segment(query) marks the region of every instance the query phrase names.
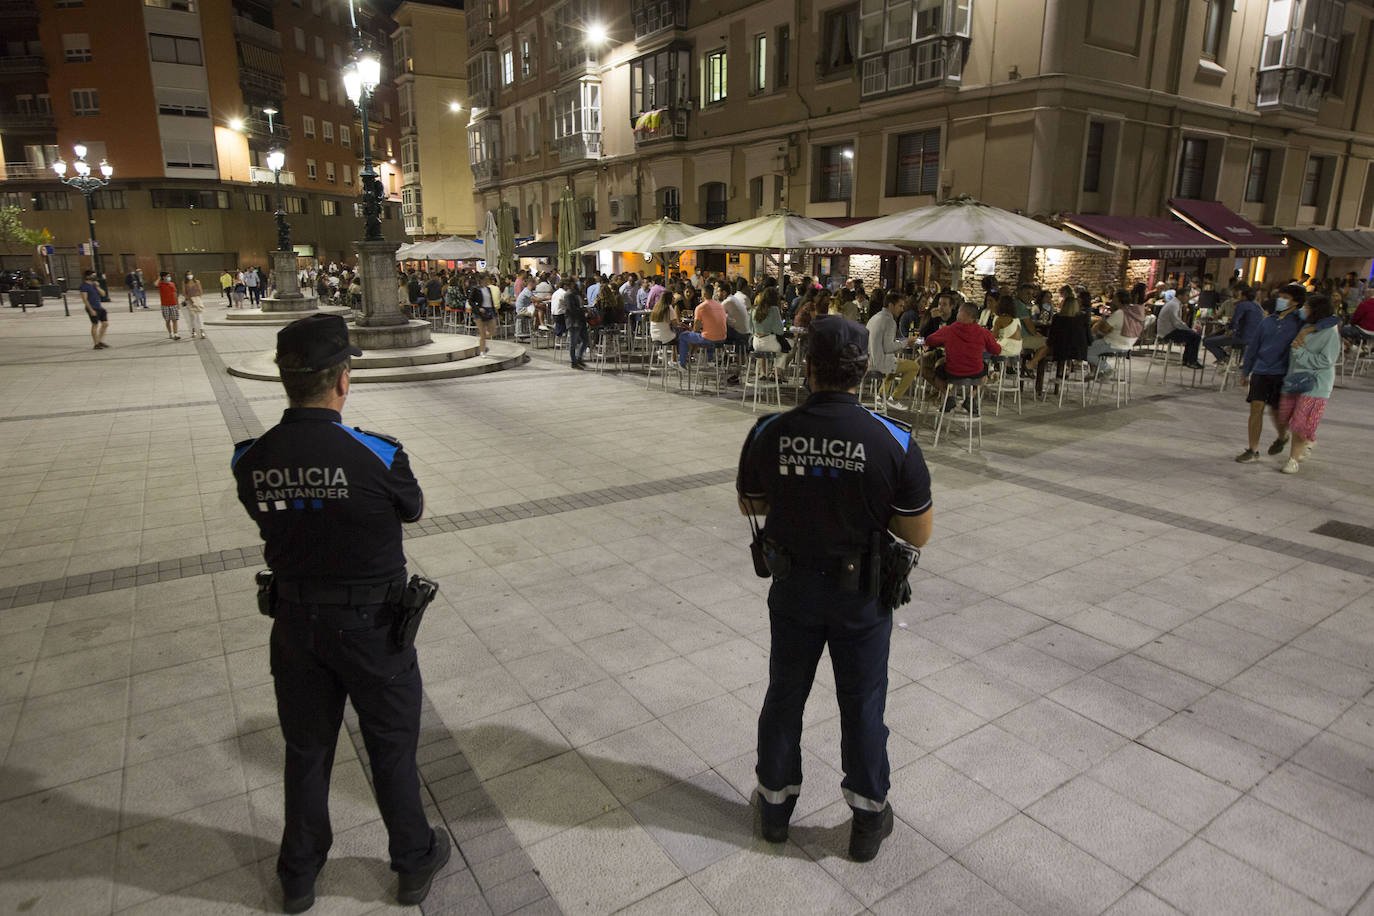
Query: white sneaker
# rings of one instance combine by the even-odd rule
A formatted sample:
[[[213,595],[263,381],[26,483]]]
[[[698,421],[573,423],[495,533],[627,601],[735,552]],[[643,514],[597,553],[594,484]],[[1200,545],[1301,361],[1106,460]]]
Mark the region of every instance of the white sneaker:
[[[1288,474],[1296,474],[1299,472],[1300,466],[1298,461],[1290,458],[1281,469],[1281,473]]]
[[[899,400],[895,398],[889,397],[885,399],[888,409],[902,410],[906,409],[905,405]]]

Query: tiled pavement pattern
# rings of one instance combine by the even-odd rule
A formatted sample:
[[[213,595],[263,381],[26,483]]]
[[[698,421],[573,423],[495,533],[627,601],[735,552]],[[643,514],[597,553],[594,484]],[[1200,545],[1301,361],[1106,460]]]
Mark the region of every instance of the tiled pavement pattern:
[[[916,600],[896,614],[888,717],[897,831],[872,865],[848,864],[832,677],[822,668],[806,718],[806,781],[791,844],[769,848],[751,836],[752,730],[767,674],[765,584],[752,576],[728,475],[751,419],[720,399],[677,396],[536,361],[518,370],[430,386],[357,387],[345,419],[405,440],[438,525],[406,541],[411,562],[443,585],[420,637],[427,692],[421,768],[431,800],[461,846],[425,912],[844,913],[1374,913],[1374,583],[1369,546],[1313,533],[1324,522],[1368,523],[1369,381],[1338,386],[1321,442],[1297,478],[1230,462],[1244,425],[1240,395],[1154,387],[1123,411],[1027,407],[1026,417],[989,418],[981,454],[927,449],[936,485],[936,533],[915,578]],[[261,620],[247,571],[255,538],[226,472],[233,417],[190,342],[165,342],[152,315],[116,316],[108,353],[89,352],[84,323],[56,314],[0,314],[1,590],[38,582],[38,598],[0,611],[0,912],[258,912],[275,902],[271,866],[280,815],[280,752]],[[320,913],[391,911],[382,831],[354,742],[341,739],[335,781],[335,852],[320,881]],[[229,395],[245,428],[271,425],[282,403],[270,384],[238,381]],[[133,584],[94,594],[42,598],[42,583],[129,569]],[[271,329],[213,329],[218,355],[269,348]]]

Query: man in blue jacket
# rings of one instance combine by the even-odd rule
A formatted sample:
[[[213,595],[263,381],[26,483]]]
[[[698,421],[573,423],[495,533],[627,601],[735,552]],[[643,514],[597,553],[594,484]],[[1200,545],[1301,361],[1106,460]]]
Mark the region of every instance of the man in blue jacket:
[[[1258,322],[1251,342],[1246,345],[1241,373],[1249,384],[1247,399],[1249,405],[1248,448],[1234,459],[1242,464],[1261,460],[1257,450],[1263,426],[1263,414],[1266,404],[1270,409],[1277,435],[1267,452],[1271,455],[1280,454],[1288,444],[1288,431],[1280,422],[1277,413],[1284,377],[1287,371],[1290,348],[1302,324],[1296,313],[1306,297],[1306,289],[1298,284],[1292,284],[1277,290],[1274,312]]]
[[[1248,348],[1257,332],[1259,324],[1264,318],[1264,313],[1254,299],[1254,291],[1248,288],[1242,288],[1238,293],[1238,300],[1226,333],[1209,336],[1204,339],[1204,345],[1218,365],[1225,364],[1227,356],[1227,348],[1237,347]]]

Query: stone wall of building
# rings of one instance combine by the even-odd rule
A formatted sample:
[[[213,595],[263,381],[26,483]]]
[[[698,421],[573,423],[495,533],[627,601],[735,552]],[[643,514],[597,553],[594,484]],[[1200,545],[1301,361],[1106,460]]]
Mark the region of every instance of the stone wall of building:
[[[1056,291],[1063,285],[1085,285],[1095,296],[1107,289],[1124,285],[1128,287],[1137,282],[1151,283],[1157,263],[1152,261],[1128,260],[1124,254],[1113,253],[1101,254],[1055,250],[1022,249],[999,247],[992,250],[975,264],[966,267],[959,287],[964,296],[980,302],[983,295],[982,282],[988,259],[992,260],[999,289],[1013,289],[1022,282],[1032,282],[1044,288]]]

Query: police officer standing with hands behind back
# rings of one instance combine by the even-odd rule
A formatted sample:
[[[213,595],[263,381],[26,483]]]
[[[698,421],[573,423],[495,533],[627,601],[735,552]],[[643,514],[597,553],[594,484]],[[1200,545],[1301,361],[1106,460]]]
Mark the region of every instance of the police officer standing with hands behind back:
[[[871,861],[893,828],[884,719],[893,608],[910,597],[905,581],[915,554],[891,539],[889,531],[917,549],[927,541],[932,527],[930,476],[922,455],[907,429],[860,406],[856,391],[868,367],[868,332],[864,326],[837,315],[815,319],[808,329],[807,381],[812,395],[797,409],[760,419],[744,444],[736,480],[741,513],[766,518],[755,538],[755,571],[773,578],[768,600],[771,628],[770,681],[759,720],[757,778],[763,838],[783,843],[802,783],[800,743],[803,711],[822,651],[829,646],[841,722],[844,797],[853,810],[849,852],[854,861]]]
[[[286,913],[301,913],[314,905],[314,884],[332,843],[328,806],[330,776],[345,700],[352,700],[368,752],[378,804],[388,832],[391,868],[399,874],[398,902],[419,905],[450,855],[450,841],[444,827],[431,828],[422,806],[416,759],[423,686],[412,638],[427,599],[416,599],[416,588],[432,584],[417,577],[407,586],[400,524],[420,519],[424,498],[399,441],[343,425],[340,413],[349,392],[349,356],[360,355],[341,316],[316,315],[291,323],[278,333],[276,360],[289,403],[279,423],[260,438],[237,444],[232,463],[240,501],[259,526],[271,575],[259,573],[260,609],[274,617],[269,650],[280,723],[286,746],[284,830],[277,865]]]

